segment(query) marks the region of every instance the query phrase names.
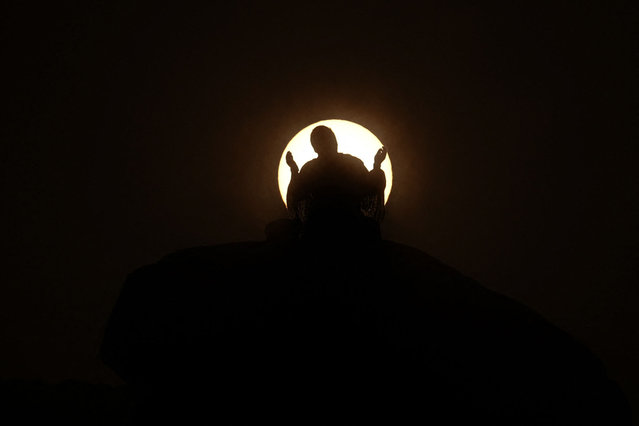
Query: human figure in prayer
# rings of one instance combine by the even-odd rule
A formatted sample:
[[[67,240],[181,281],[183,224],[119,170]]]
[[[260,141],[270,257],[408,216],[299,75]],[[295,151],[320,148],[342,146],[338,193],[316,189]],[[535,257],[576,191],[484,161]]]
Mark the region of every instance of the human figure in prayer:
[[[319,217],[332,219],[370,217],[378,221],[382,219],[384,208],[384,191],[386,183],[385,175],[380,167],[387,154],[385,147],[380,148],[375,156],[373,170],[369,171],[360,159],[349,154],[339,153],[336,137],[332,130],[325,126],[316,126],[311,133],[310,142],[318,157],[306,163],[300,170],[289,151],[286,156],[286,160],[291,170],[291,181],[288,188],[287,203],[289,209],[302,223]]]

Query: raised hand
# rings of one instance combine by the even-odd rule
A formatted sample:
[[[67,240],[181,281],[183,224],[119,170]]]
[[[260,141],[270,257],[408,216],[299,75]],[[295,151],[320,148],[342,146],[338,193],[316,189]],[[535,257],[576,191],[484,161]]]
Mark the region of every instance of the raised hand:
[[[387,155],[387,151],[385,147],[381,147],[377,152],[374,158],[374,169],[380,169],[381,165],[381,164],[385,159]]]
[[[286,162],[290,169],[292,174],[296,174],[299,172],[299,168],[295,161],[291,152],[289,150],[286,155]]]

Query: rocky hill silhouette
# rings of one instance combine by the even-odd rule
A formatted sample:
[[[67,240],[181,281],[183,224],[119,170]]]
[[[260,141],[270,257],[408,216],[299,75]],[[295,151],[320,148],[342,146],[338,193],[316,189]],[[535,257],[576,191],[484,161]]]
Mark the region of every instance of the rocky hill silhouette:
[[[0,383],[0,407],[2,407],[2,424],[11,425],[38,425],[45,424],[113,426],[133,425],[133,406],[135,399],[131,393],[132,387],[126,385],[112,386],[105,384],[90,383],[74,380],[67,380],[56,383],[50,383],[34,380],[2,379]]]
[[[272,420],[280,424],[361,424],[630,425],[629,408],[617,385],[608,379],[600,361],[584,346],[522,304],[494,292],[417,249],[379,238],[376,233],[340,238],[344,234],[314,233],[312,238],[299,238],[294,222],[283,220],[267,226],[267,240],[193,248],[173,253],[128,275],[106,330],[101,353],[103,361],[131,385],[136,396],[136,423],[172,422],[178,424],[254,424]]]

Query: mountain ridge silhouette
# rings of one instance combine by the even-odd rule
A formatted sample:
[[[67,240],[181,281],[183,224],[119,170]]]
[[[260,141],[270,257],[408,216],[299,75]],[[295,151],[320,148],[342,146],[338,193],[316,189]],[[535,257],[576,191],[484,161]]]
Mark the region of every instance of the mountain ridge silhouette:
[[[198,418],[239,424],[273,418],[282,423],[341,424],[435,421],[439,424],[459,424],[470,421],[481,424],[630,424],[628,406],[616,384],[609,380],[600,361],[584,346],[521,303],[494,292],[416,248],[380,239],[298,239],[292,229],[282,225],[272,225],[268,240],[197,247],[175,252],[128,275],[105,332],[101,355],[105,363],[129,383],[140,390],[139,420],[145,422]]]

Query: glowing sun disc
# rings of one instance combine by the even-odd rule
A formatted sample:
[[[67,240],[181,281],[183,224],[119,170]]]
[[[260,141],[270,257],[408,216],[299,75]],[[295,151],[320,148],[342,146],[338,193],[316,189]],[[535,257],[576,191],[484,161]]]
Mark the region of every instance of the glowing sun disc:
[[[317,157],[310,143],[310,136],[313,129],[321,124],[332,129],[336,136],[338,144],[338,151],[358,157],[370,171],[373,167],[375,154],[383,145],[375,135],[363,126],[349,121],[337,119],[330,119],[317,122],[306,127],[297,133],[289,142],[283,152],[278,166],[278,183],[281,196],[285,204],[287,192],[291,177],[291,173],[285,158],[287,152],[291,152],[300,170],[305,163]],[[386,177],[386,185],[384,193],[384,202],[386,203],[390,194],[393,180],[391,161],[389,154],[380,166]]]

